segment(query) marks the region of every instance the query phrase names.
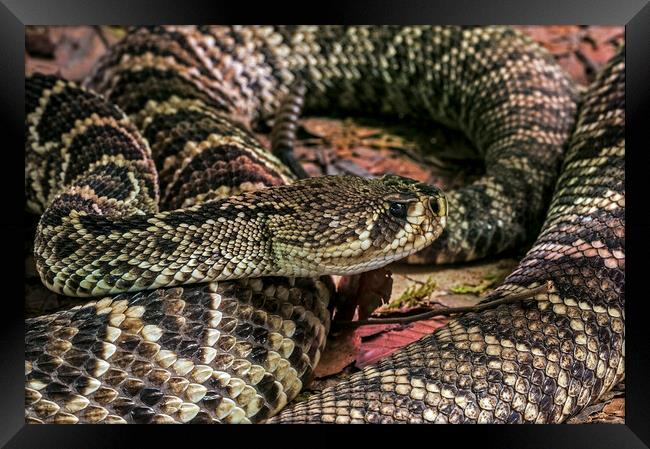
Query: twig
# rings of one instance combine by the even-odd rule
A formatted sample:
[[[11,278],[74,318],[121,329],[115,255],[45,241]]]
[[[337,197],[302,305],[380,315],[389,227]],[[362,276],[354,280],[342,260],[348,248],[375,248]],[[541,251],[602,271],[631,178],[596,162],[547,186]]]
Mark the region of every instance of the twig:
[[[384,324],[407,324],[412,322],[430,318],[436,316],[448,316],[453,314],[471,312],[477,312],[503,304],[508,304],[524,300],[549,291],[552,287],[552,281],[548,281],[546,284],[526,291],[510,295],[491,301],[471,306],[441,309],[405,317],[377,319],[372,319],[352,321],[333,321],[332,325],[343,327],[358,327],[367,325]]]
[[[109,48],[110,44],[107,38],[104,33],[104,31],[101,26],[95,25],[92,26],[92,27],[96,34],[98,36],[102,43],[105,49]]]
[[[405,274],[402,274],[403,277],[409,281],[413,283],[416,283],[420,285],[425,285],[428,283],[419,280],[415,278],[412,278]]]

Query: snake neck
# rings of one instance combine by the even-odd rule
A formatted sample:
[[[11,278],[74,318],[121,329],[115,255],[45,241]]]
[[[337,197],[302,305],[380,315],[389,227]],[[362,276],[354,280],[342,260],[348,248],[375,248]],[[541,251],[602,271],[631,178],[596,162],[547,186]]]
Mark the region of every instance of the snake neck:
[[[227,200],[209,202],[179,211],[132,215],[127,217],[107,217],[81,212],[62,217],[58,221],[48,214],[40,221],[35,248],[37,268],[45,284],[58,293],[73,296],[95,296],[216,280],[263,276],[271,273],[282,274],[282,270],[273,259],[267,224],[267,216]]]

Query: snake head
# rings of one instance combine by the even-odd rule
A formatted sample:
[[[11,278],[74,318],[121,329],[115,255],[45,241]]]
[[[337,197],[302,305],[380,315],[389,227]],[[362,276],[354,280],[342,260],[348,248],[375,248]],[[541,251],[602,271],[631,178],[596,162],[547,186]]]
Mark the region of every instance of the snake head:
[[[289,188],[279,190],[288,192],[275,198],[289,196],[283,202],[292,208],[292,213],[281,216],[269,217],[269,230],[273,243],[274,258],[279,266],[295,270],[287,275],[310,276],[321,274],[348,275],[367,271],[381,267],[414,253],[430,244],[439,237],[446,224],[447,216],[447,201],[441,189],[411,179],[392,175],[388,175],[380,178],[370,179],[353,176],[328,176],[297,181]]]

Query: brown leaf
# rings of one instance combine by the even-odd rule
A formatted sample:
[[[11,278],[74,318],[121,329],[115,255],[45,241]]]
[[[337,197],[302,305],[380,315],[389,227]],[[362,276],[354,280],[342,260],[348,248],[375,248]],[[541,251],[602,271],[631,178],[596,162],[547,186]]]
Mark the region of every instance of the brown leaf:
[[[429,175],[429,171],[420,165],[406,158],[385,157],[371,164],[367,167],[370,172],[376,175],[388,173],[393,173],[402,176],[408,177],[422,181],[427,181]]]
[[[363,326],[357,329],[357,333],[363,340],[368,338],[387,331],[395,329],[400,330],[403,326],[400,324],[376,324],[374,325],[369,325]]]
[[[605,64],[608,60],[612,58],[617,51],[615,47],[608,45],[600,45],[594,49],[594,46],[587,42],[582,42],[579,47],[579,51],[595,66],[599,67]]]
[[[51,38],[48,28],[39,26],[27,26],[25,29],[25,45],[28,55],[39,58],[53,59],[55,49],[55,45]]]
[[[55,56],[61,65],[61,73],[64,78],[75,81],[80,81],[88,75],[98,58],[106,52],[106,48],[94,29],[82,27],[82,28],[71,27],[62,34],[55,52]]]
[[[616,398],[604,406],[603,411],[604,413],[621,417],[625,416],[625,398]]]
[[[387,357],[398,349],[422,338],[448,322],[448,318],[444,317],[436,317],[431,319],[419,321],[395,328],[390,328],[375,335],[362,339],[361,346],[357,357],[355,367],[362,368],[380,359]],[[383,325],[386,326],[396,326],[394,325]]]
[[[306,132],[314,136],[325,138],[333,134],[341,134],[341,121],[332,119],[311,117],[299,121]]]
[[[624,38],[624,28],[620,26],[593,26],[588,28],[587,35],[593,39],[597,44],[602,44],[614,41],[622,41]]]
[[[576,40],[575,37],[582,35],[583,31],[578,26],[517,26],[518,29],[529,36],[544,47],[552,54],[556,56],[565,54],[571,50]]]
[[[585,67],[583,64],[575,54],[576,53],[572,53],[564,58],[559,59],[558,61],[560,64],[573,79],[576,82],[583,85],[587,85],[589,82],[585,72]]]
[[[315,370],[314,377],[319,378],[326,377],[338,373],[355,361],[361,342],[361,337],[357,334],[355,329],[347,329],[338,334],[333,338],[328,338],[327,345]]]
[[[363,320],[368,318],[374,310],[381,306],[390,299],[392,288],[392,281],[391,272],[385,268],[382,268],[353,276],[345,276],[340,279],[337,288],[338,293],[343,297],[343,307],[337,310],[334,320],[350,320],[355,314],[350,311],[350,307],[353,303],[358,309],[358,319]]]
[[[341,277],[339,280],[337,289],[339,298],[334,317],[334,321],[351,320],[355,317],[359,319],[367,319],[374,310],[390,297],[392,286],[392,280],[390,271],[382,268],[358,275]],[[336,374],[355,361],[361,344],[361,333],[359,329],[345,329],[330,335],[324,352],[314,374],[315,378],[320,378]]]

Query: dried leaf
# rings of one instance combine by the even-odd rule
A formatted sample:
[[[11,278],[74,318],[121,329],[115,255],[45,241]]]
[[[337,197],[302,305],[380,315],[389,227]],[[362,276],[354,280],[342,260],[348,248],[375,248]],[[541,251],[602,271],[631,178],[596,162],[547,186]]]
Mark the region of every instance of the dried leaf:
[[[566,57],[558,60],[562,67],[566,70],[573,80],[582,85],[585,85],[589,83],[589,81],[586,74],[584,64],[580,60],[577,55],[573,52]]]
[[[603,412],[612,415],[623,417],[625,416],[625,398],[615,398],[610,402],[603,407]]]
[[[363,320],[368,318],[374,310],[386,303],[390,298],[392,290],[392,286],[393,282],[390,270],[383,268],[353,276],[345,276],[340,279],[337,288],[339,295],[343,297],[344,307],[339,311],[338,307],[334,320],[350,320],[354,314],[350,312],[349,306],[354,303],[358,309],[358,319]]]
[[[431,333],[448,322],[448,318],[444,317],[436,317],[431,319],[419,321],[403,326],[394,327],[367,338],[363,338],[356,361],[355,367],[362,368],[379,360],[390,355],[398,349],[411,343]],[[384,325],[387,326],[396,326],[394,325]]]
[[[403,325],[399,324],[377,324],[373,325],[369,325],[363,326],[357,329],[357,333],[362,339],[362,340],[375,335],[379,334],[388,330],[399,329],[403,328]]]
[[[587,29],[587,35],[592,38],[595,43],[600,44],[604,44],[614,42],[622,42],[624,38],[624,28],[620,26],[594,26]]]
[[[392,288],[391,271],[383,268],[357,275],[341,277],[338,283],[337,289],[339,296],[333,321],[351,320],[355,317],[362,319],[368,318],[372,312],[389,298]],[[315,371],[315,377],[320,378],[336,374],[355,361],[361,344],[361,335],[358,329],[345,329],[339,332],[330,335],[325,350]]]
[[[52,40],[48,28],[40,26],[27,26],[25,29],[25,46],[28,55],[33,57],[49,59],[53,59],[56,46]]]
[[[334,337],[328,339],[327,345],[315,370],[314,377],[319,378],[326,377],[338,373],[355,361],[361,344],[361,337],[357,334],[355,329],[349,329],[341,332]]]
[[[587,42],[582,42],[580,45],[578,50],[594,68],[598,68],[602,66],[614,56],[617,51],[616,47],[609,45],[600,45],[596,47]]]

